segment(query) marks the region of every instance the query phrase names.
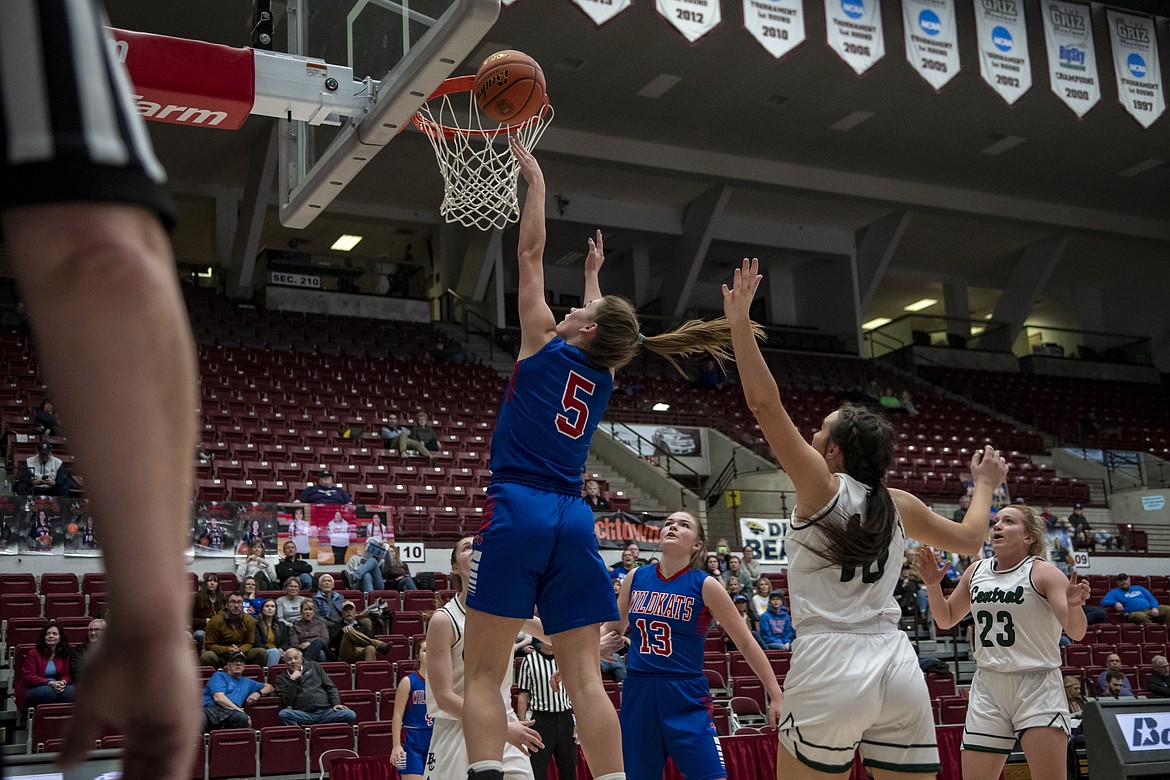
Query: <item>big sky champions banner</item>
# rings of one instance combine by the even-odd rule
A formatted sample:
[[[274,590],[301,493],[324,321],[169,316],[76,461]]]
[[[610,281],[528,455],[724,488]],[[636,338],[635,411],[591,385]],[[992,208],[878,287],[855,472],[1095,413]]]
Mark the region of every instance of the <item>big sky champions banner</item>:
[[[1031,70],[1023,5],[1023,0],[974,0],[974,7],[978,38],[981,76],[1010,106],[1032,87]]]
[[[1120,102],[1125,108],[1144,128],[1148,128],[1165,110],[1165,101],[1161,78],[1161,69],[1157,47],[1154,21],[1151,17],[1131,15],[1107,9],[1107,16],[1111,39],[1114,65]]]
[[[827,43],[857,74],[863,73],[885,55],[880,5],[880,0],[825,0]]]
[[[752,545],[757,562],[764,564],[786,564],[788,560],[784,544],[789,525],[789,520],[740,518],[741,536],[745,545]]]
[[[1100,99],[1100,89],[1094,43],[1092,36],[1091,11],[1090,6],[1056,0],[1047,0],[1042,4],[1051,89],[1079,117],[1083,117]]]
[[[903,0],[903,18],[907,61],[937,92],[959,72],[960,64],[953,4],[954,0]]]
[[[743,6],[744,26],[763,47],[776,58],[782,57],[805,40],[805,29],[803,13],[803,0],[744,0]]]
[[[618,14],[631,6],[633,0],[572,0],[596,25],[601,26]]]
[[[721,22],[721,13],[720,0],[656,0],[656,10],[690,42],[694,42],[709,32]]]

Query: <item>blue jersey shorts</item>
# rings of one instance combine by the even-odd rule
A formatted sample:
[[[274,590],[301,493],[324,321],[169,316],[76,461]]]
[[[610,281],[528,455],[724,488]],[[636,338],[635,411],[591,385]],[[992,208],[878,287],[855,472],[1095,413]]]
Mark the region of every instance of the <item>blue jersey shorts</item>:
[[[492,484],[487,491],[482,524],[474,545],[467,603],[473,609],[501,617],[530,619],[535,605],[544,628],[550,634],[617,619],[619,615],[609,573],[598,552],[593,514],[582,497],[564,495],[512,483]]]
[[[406,758],[405,767],[399,771],[404,774],[424,775],[426,770],[425,762],[429,749],[432,733],[432,729],[423,729],[403,728],[403,746],[405,750]]]
[[[711,718],[711,697],[706,677],[655,677],[630,674],[623,684],[620,715],[625,773],[629,780],[661,780],[668,754],[687,780],[712,780],[728,777],[716,729]]]

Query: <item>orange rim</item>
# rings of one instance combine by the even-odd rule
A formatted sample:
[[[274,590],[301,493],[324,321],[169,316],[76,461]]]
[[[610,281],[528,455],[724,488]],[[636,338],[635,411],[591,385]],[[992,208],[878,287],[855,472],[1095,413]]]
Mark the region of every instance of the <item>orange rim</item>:
[[[449,140],[457,135],[480,137],[496,136],[500,133],[511,134],[520,130],[545,116],[552,107],[546,92],[540,112],[523,122],[512,124],[500,124],[496,129],[486,130],[448,126],[425,117],[419,110],[412,115],[412,121],[418,130],[432,137],[441,136]],[[469,75],[447,78],[432,94],[426,102],[460,92],[473,92],[475,77]]]

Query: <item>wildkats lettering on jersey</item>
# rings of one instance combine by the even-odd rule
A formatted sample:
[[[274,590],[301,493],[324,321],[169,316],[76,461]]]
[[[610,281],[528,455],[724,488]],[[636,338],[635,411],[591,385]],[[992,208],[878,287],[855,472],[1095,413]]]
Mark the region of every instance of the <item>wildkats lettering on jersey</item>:
[[[1024,604],[1024,586],[1019,586],[1012,590],[1006,591],[998,587],[988,590],[973,584],[971,592],[971,600],[973,604],[986,603]]]
[[[666,593],[637,590],[631,592],[629,613],[646,614],[687,621],[691,619],[695,602],[695,597]]]

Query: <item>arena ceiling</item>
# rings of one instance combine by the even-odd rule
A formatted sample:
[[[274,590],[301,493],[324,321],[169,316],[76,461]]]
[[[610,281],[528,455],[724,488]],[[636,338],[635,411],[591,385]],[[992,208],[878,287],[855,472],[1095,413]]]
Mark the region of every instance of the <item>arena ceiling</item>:
[[[1145,131],[1120,107],[1108,57],[1108,36],[1097,31],[1098,59],[1102,66],[1102,101],[1080,120],[1048,89],[1038,4],[1030,0],[1028,10],[1035,84],[1010,108],[979,77],[970,5],[958,3],[962,73],[937,93],[905,62],[897,1],[884,3],[887,56],[859,78],[823,43],[823,7],[806,0],[809,40],[781,60],[774,60],[743,28],[739,2],[723,1],[724,23],[692,46],[642,0],[599,29],[568,0],[520,0],[504,10],[480,47],[456,73],[472,72],[483,55],[502,48],[522,49],[543,63],[557,117],[538,150],[552,192],[564,205],[550,210],[548,259],[583,251],[585,238],[599,221],[619,255],[635,245],[649,246],[656,273],[666,270],[688,205],[715,186],[731,189],[700,279],[713,286],[744,253],[799,263],[818,255],[817,241],[788,241],[793,232],[830,237],[821,251],[832,253],[837,237],[850,242],[881,218],[909,212],[907,227],[863,316],[897,316],[905,304],[923,297],[941,298],[942,282],[969,284],[972,315],[982,317],[992,307],[1028,245],[1050,236],[1070,236],[1069,247],[1042,295],[1060,308],[1084,298],[1088,290],[1131,284],[1170,290],[1170,112]],[[360,232],[368,237],[352,254],[400,259],[408,243],[417,247],[435,232],[441,185],[428,144],[416,132],[398,137],[351,183],[328,213],[304,231],[286,230],[270,215],[262,243],[324,252],[339,232]],[[177,238],[186,261],[210,256],[215,214],[212,196],[226,186],[242,189],[249,158],[268,135],[271,120],[253,116],[239,132],[224,132],[151,124],[152,135],[180,195],[185,226]],[[250,44],[251,4],[240,0],[213,0],[181,4],[108,0],[113,26],[241,46]],[[1161,311],[1144,319],[1109,310],[1105,329],[1166,337],[1170,316]],[[638,93],[662,75],[678,79],[660,98]],[[1160,20],[1163,73],[1170,73],[1170,33]],[[1169,15],[1159,0],[1134,0],[1130,5]],[[987,149],[1005,137],[1019,141],[998,155]]]

